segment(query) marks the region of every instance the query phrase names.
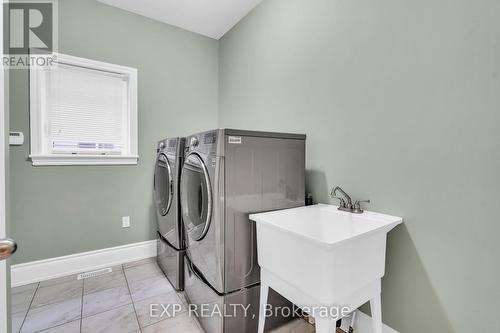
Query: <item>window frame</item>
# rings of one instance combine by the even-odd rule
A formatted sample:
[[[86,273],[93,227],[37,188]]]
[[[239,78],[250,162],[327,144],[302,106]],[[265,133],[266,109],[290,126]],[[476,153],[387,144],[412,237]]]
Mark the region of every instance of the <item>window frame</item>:
[[[44,108],[46,104],[42,99],[45,95],[44,91],[47,87],[46,82],[46,73],[50,66],[30,66],[29,72],[30,100],[30,157],[33,166],[56,165],[137,165],[139,157],[138,154],[138,125],[137,102],[137,69],[129,67],[83,58],[58,53],[54,53],[54,62],[56,67],[59,63],[68,66],[82,67],[88,69],[116,74],[124,76],[127,81],[127,119],[128,131],[127,144],[128,150],[119,154],[102,155],[90,154],[63,154],[44,151],[44,146],[48,138],[45,128],[47,119]]]

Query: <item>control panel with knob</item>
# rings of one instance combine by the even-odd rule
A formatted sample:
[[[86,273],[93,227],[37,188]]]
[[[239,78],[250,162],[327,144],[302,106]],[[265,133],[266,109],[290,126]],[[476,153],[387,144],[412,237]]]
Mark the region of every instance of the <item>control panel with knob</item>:
[[[195,147],[197,147],[199,145],[199,141],[197,137],[192,137],[190,140],[190,146]]]

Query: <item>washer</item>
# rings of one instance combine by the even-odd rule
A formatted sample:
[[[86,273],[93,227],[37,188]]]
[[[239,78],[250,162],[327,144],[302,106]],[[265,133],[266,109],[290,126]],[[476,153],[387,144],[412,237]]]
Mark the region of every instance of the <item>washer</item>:
[[[231,332],[257,332],[260,271],[257,261],[256,232],[255,224],[247,217],[252,213],[303,206],[305,199],[305,135],[261,132],[226,129],[219,129],[189,136],[186,140],[186,156],[181,175],[181,208],[187,238],[186,283],[185,291],[190,302],[195,308],[210,304],[218,310],[231,308],[231,304],[249,305],[247,316],[240,312],[235,316],[198,316],[205,331],[210,333]]]
[[[186,246],[179,201],[179,181],[180,173],[183,162],[185,139],[177,137],[163,140],[158,143],[157,154],[154,176],[154,201],[157,218],[158,230],[158,243],[157,260],[160,267],[172,285],[177,290],[184,290],[184,259]]]

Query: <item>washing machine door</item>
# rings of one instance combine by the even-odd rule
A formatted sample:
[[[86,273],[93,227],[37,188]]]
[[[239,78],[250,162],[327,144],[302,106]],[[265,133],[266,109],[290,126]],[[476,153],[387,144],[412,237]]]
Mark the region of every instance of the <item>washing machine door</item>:
[[[181,177],[181,199],[182,213],[184,225],[189,238],[195,241],[201,241],[206,235],[210,227],[212,216],[212,192],[209,174],[201,156],[196,153],[192,153],[186,157],[182,170]]]
[[[172,247],[176,249],[182,249],[181,225],[178,208],[177,191],[175,187],[177,183],[175,176],[176,172],[175,165],[176,161],[173,157],[163,154],[159,154],[156,162],[154,180],[154,197],[158,226],[158,230],[163,238]]]
[[[173,178],[172,169],[167,157],[165,154],[159,154],[157,160],[155,169],[154,182],[154,194],[157,213],[160,216],[166,216],[171,208],[173,198],[174,182]]]

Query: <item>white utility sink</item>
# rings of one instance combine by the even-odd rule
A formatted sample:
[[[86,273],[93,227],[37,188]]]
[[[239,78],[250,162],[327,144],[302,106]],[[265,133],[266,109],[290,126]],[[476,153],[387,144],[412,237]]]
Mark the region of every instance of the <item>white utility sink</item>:
[[[257,222],[258,261],[261,268],[261,303],[265,304],[267,300],[267,288],[271,287],[298,306],[318,308],[327,307],[349,308],[353,311],[366,302],[371,301],[374,333],[382,333],[380,294],[381,290],[380,282],[385,270],[386,236],[389,231],[402,222],[402,218],[366,211],[360,214],[339,211],[337,206],[319,204],[311,206],[250,215],[250,219]],[[316,319],[316,332],[334,332],[336,319],[340,319],[342,315],[334,315],[327,318],[320,318],[318,314],[312,314]],[[264,316],[260,315],[262,329],[262,333]]]

